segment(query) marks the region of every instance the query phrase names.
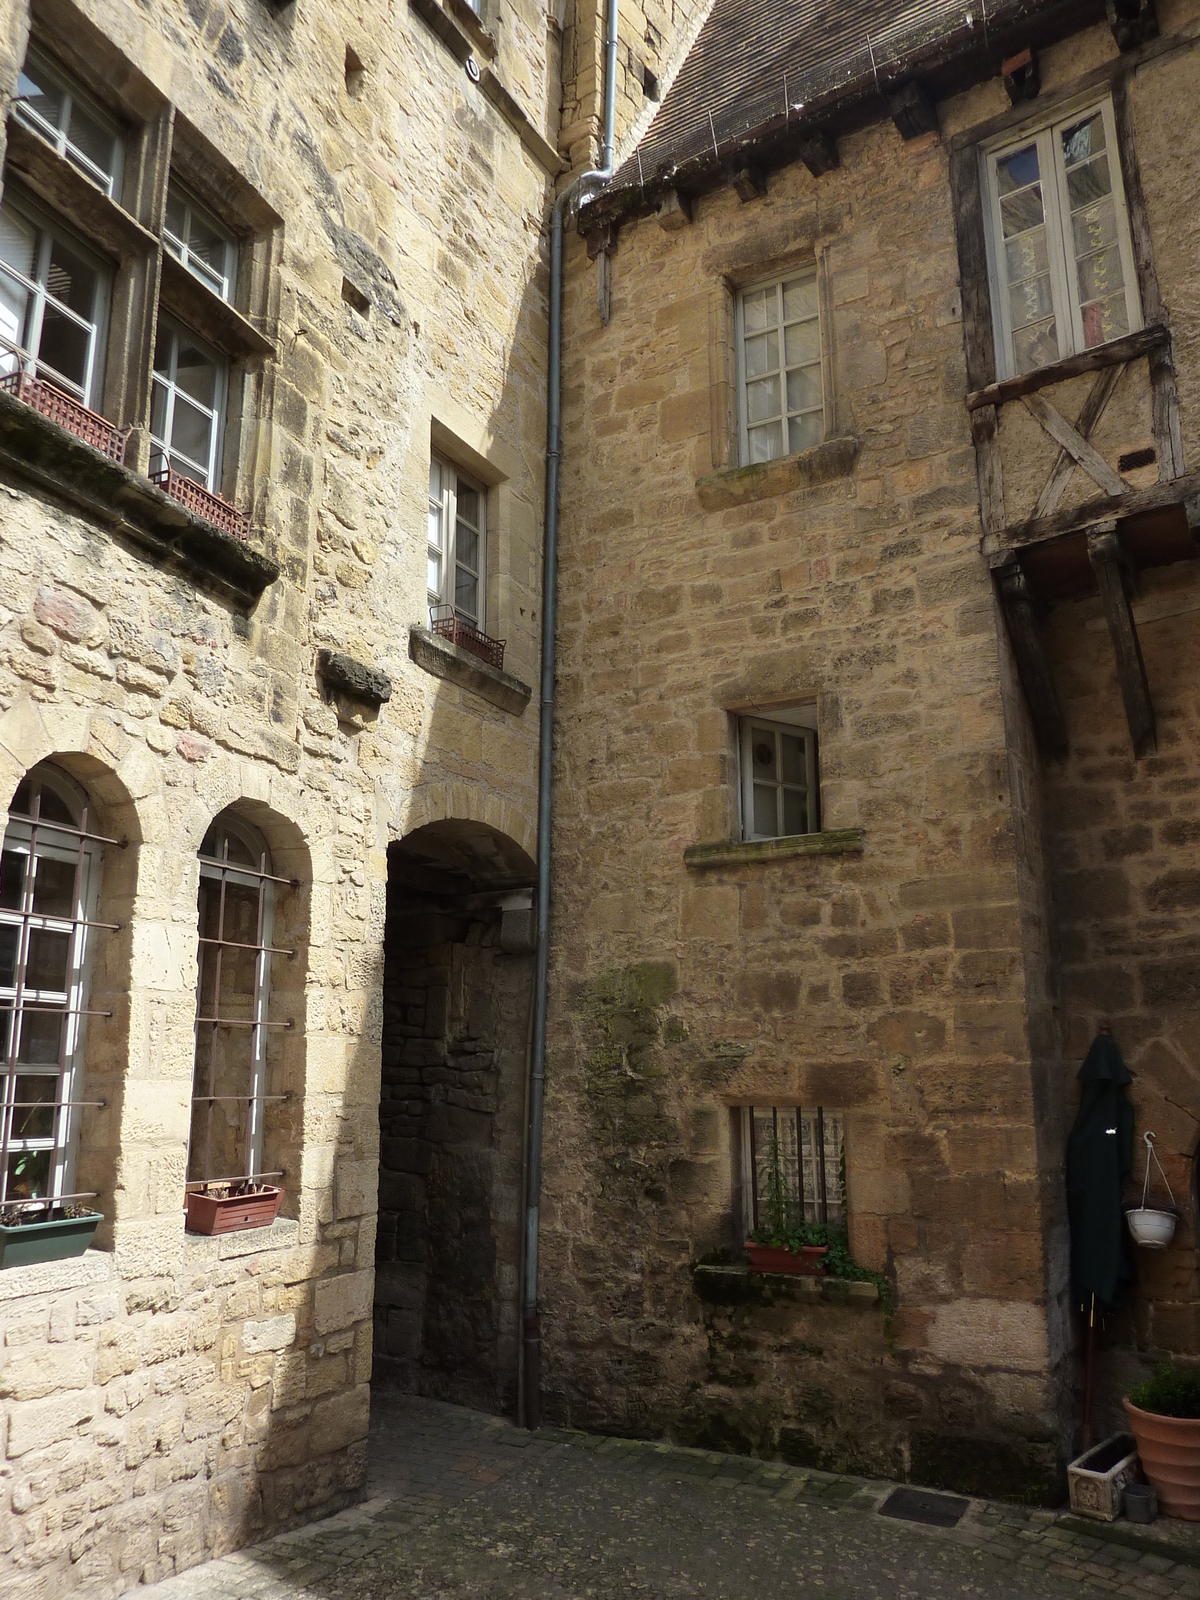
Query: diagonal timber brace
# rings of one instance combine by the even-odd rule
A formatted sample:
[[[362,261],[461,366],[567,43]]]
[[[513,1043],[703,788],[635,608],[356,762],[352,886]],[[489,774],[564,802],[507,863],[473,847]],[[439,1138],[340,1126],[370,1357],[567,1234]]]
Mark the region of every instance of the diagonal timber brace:
[[[1137,759],[1152,753],[1156,747],[1154,715],[1142,653],[1130,602],[1131,578],[1128,561],[1116,532],[1116,522],[1097,524],[1087,534],[1088,556],[1098,586],[1115,654],[1119,681],[1134,752]]]
[[[1084,442],[1089,441],[1125,368],[1123,363],[1103,369],[1096,380],[1076,420],[1075,431]],[[1039,498],[1033,516],[1037,518],[1049,515],[1056,509],[1075,469],[1075,456],[1065,448],[1060,448],[1060,452],[1050,476]]]
[[[1021,397],[1025,406],[1044,429],[1098,485],[1105,493],[1114,498],[1123,495],[1129,487],[1119,475],[1082,435],[1038,392]]]
[[[1067,730],[1045,655],[1026,576],[1017,562],[1013,561],[996,572],[996,580],[1019,675],[1033,723],[1038,745],[1044,756],[1055,759],[1064,759],[1068,752]]]

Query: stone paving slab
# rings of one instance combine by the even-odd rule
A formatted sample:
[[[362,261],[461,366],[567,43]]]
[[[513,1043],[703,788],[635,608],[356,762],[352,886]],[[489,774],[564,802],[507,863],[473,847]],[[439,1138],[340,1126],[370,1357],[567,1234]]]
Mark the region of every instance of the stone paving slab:
[[[952,1600],[1062,1600],[1107,1595],[1200,1599],[1200,1541],[1195,1530],[1162,1520],[1151,1529],[1094,1525],[1047,1510],[974,1500],[954,1528],[927,1527],[877,1515],[894,1484],[816,1472],[715,1453],[546,1428],[532,1436],[499,1419],[413,1397],[376,1395],[372,1409],[372,1469],[365,1501],[330,1518],[186,1572],[141,1591],[145,1600],[494,1600],[671,1600],[688,1595],[708,1600]]]

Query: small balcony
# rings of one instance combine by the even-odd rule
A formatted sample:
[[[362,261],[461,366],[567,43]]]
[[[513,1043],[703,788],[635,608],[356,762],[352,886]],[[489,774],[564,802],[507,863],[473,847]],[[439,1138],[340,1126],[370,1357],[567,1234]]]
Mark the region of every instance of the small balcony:
[[[433,634],[469,652],[499,670],[503,670],[506,641],[494,639],[484,633],[473,624],[458,616],[450,605],[430,607],[430,629]]]
[[[226,534],[244,543],[249,540],[249,519],[234,506],[192,479],[177,472],[167,464],[150,472],[150,480],[189,510]]]
[[[124,462],[127,431],[119,429],[49,382],[24,371],[18,371],[0,378],[0,388],[116,462]]]

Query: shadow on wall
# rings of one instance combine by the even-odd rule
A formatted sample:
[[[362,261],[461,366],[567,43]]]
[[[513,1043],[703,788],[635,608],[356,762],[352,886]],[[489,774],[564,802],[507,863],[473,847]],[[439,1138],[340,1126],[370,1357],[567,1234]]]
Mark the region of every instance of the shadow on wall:
[[[480,821],[447,820],[426,825],[389,848],[380,1115],[381,1147],[375,1307],[374,1381],[492,1411],[514,1412],[518,1355],[520,1240],[526,1054],[533,973],[531,890],[536,874],[533,861],[512,839]]]

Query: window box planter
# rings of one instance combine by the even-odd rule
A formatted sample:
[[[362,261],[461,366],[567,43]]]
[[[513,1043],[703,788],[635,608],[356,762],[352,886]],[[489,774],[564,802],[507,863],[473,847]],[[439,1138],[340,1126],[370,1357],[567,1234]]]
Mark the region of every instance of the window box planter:
[[[92,1212],[75,1216],[50,1214],[47,1220],[10,1223],[0,1222],[0,1269],[43,1263],[83,1255],[91,1242],[103,1214]]]
[[[268,1226],[274,1221],[279,1211],[283,1192],[281,1188],[270,1185],[211,1183],[187,1192],[185,1229],[189,1232],[212,1235]]]
[[[1071,1509],[1080,1516],[1112,1522],[1121,1514],[1123,1490],[1138,1481],[1137,1445],[1132,1435],[1121,1433],[1112,1436],[1083,1454],[1068,1466],[1069,1497]]]
[[[825,1276],[826,1270],[824,1258],[828,1251],[828,1246],[804,1246],[797,1252],[784,1247],[760,1245],[747,1240],[745,1246],[750,1258],[751,1270],[758,1272],[803,1276]]]

